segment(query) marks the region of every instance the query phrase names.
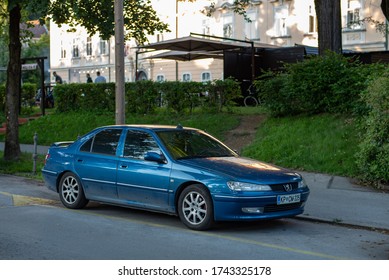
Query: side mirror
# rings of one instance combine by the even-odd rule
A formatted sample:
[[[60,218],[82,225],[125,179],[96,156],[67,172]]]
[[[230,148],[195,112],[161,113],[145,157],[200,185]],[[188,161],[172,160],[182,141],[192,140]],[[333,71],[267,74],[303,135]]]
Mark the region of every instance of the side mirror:
[[[164,155],[154,152],[147,152],[144,158],[147,161],[153,161],[159,163],[166,163],[166,157],[165,159]]]

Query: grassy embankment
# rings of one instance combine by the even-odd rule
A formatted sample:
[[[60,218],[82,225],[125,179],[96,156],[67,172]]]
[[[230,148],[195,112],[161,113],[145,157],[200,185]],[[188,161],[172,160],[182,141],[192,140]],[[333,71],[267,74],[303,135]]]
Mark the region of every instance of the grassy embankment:
[[[358,143],[358,138],[356,125],[352,119],[341,115],[329,115],[328,114],[307,117],[303,116],[287,118],[268,118],[258,129],[255,141],[243,150],[243,155],[294,169],[354,177],[357,175],[354,157]],[[20,127],[20,143],[33,143],[33,133],[37,132],[39,145],[48,145],[56,141],[72,140],[98,126],[114,124],[114,116],[101,114],[86,113],[58,114],[54,113],[30,122]],[[140,116],[127,116],[126,122],[130,124],[169,124],[173,125],[180,124],[202,129],[224,141],[225,132],[237,126],[241,115],[248,114],[262,113],[260,109],[244,108],[237,108],[234,113],[225,113],[215,114],[197,113],[190,115],[178,116],[162,113]],[[4,163],[2,151],[0,153],[0,173],[20,174],[27,175],[31,174],[32,166],[32,154],[24,154],[22,160],[17,163]],[[43,156],[38,156],[38,174],[34,177],[41,178],[39,171],[43,164]],[[4,141],[1,135],[0,141]]]

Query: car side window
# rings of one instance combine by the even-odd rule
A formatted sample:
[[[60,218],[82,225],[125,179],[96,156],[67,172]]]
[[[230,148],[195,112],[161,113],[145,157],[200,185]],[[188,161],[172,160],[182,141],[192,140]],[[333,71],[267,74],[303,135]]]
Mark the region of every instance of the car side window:
[[[122,130],[123,129],[107,129],[98,133],[92,138],[90,139],[81,146],[80,151],[96,153],[110,155],[116,155],[116,152]]]
[[[142,131],[128,130],[126,138],[124,148],[124,157],[138,159],[144,159],[145,154],[148,152],[153,152],[162,153],[158,145],[152,136],[148,133]]]

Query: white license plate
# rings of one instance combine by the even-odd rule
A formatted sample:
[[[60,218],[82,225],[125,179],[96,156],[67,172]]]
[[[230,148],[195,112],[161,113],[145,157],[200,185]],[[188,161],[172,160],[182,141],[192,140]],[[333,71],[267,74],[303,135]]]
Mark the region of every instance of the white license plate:
[[[300,202],[301,197],[300,194],[292,194],[290,195],[281,195],[277,196],[277,205],[286,204],[288,204]]]

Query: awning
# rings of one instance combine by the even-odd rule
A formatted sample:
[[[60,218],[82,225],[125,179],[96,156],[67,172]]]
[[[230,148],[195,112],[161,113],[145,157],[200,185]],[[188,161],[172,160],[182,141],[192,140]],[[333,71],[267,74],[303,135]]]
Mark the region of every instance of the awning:
[[[153,55],[147,57],[147,59],[167,59],[183,61],[187,61],[201,59],[213,58],[216,59],[223,59],[223,53],[209,52],[196,52],[176,51],[167,51],[165,52]]]
[[[186,36],[188,37],[183,37],[164,41],[153,43],[146,45],[140,46],[141,49],[166,50],[170,50],[187,52],[202,51],[216,51],[229,50],[248,47],[251,47],[251,43],[249,40],[247,43],[243,42],[231,42],[215,40],[200,38],[192,36]]]

